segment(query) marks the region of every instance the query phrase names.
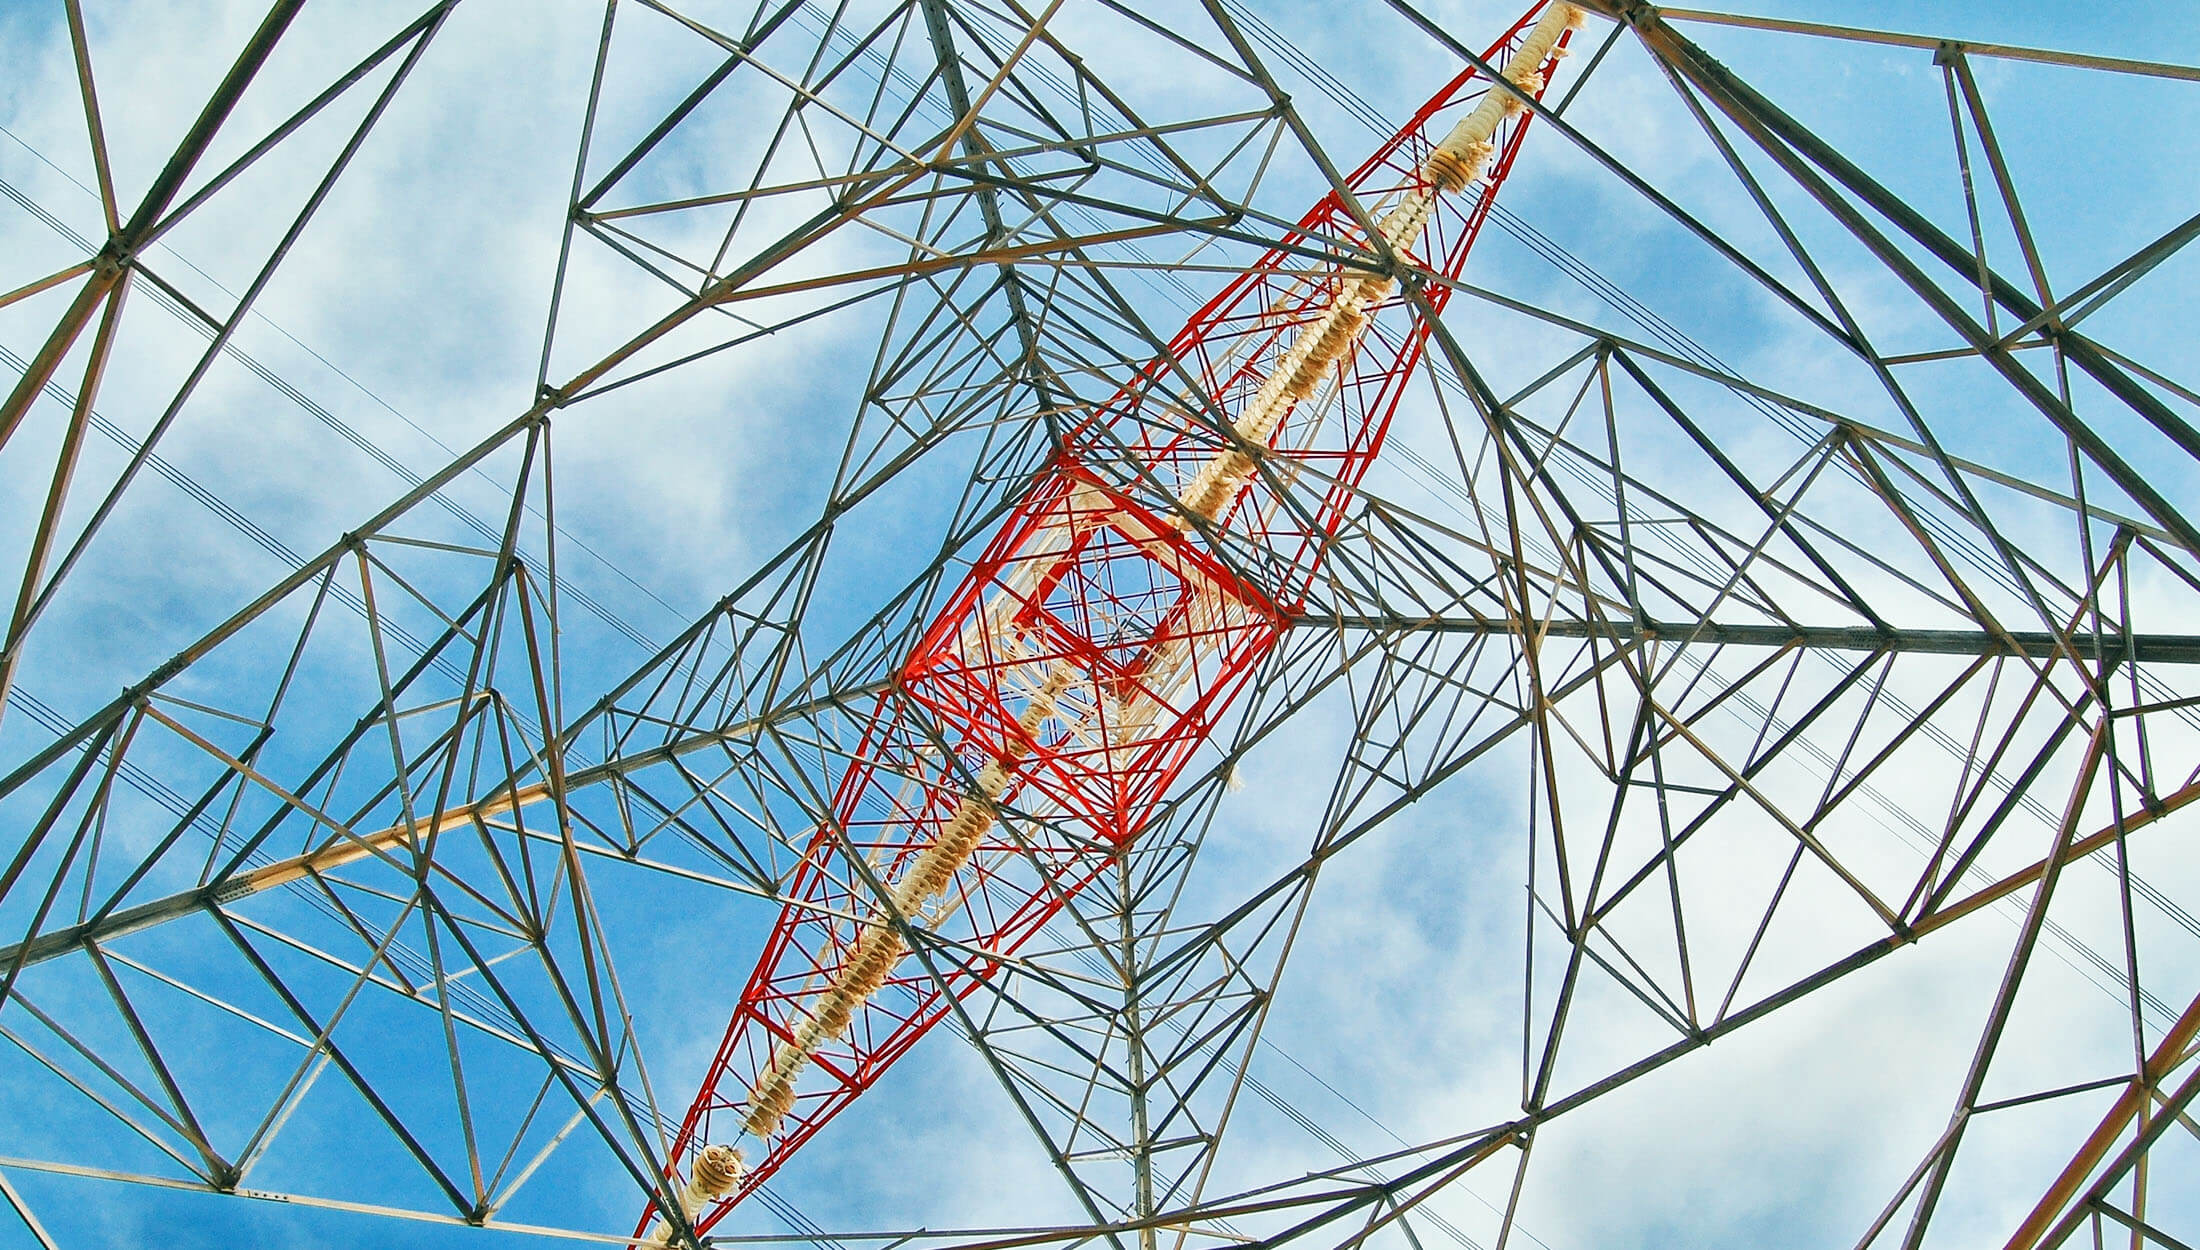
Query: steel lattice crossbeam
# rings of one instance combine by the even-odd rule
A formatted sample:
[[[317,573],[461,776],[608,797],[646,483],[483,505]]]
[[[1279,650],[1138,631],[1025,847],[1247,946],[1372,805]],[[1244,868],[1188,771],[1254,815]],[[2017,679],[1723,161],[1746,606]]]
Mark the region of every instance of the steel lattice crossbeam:
[[[1766,1239],[1691,1185],[1788,1201],[1779,1237],[1862,1247],[2200,1244],[2200,937],[2189,805],[2200,793],[2200,395],[2181,365],[2194,216],[2175,185],[2200,68],[2171,63],[2181,28],[2141,12],[2066,23],[2089,53],[2024,46],[2025,14],[1946,14],[1947,37],[1598,0],[1551,57],[1564,6],[1312,10],[1220,0],[608,0],[590,9],[270,4],[186,38],[160,8],[60,0],[0,18],[17,90],[0,105],[0,545],[15,553],[0,678],[0,1243],[111,1244],[126,1219],[222,1236],[475,1239],[952,1248],[1584,1245],[1684,1221],[1695,1241]],[[502,264],[548,315],[508,334]],[[477,375],[516,380],[484,426]],[[522,156],[574,164],[524,188]]]
[[[1434,271],[1455,280],[1526,133],[1520,107],[1471,70],[1461,73],[1248,273],[1204,306],[1134,383],[1069,427],[1065,452],[1038,475],[916,643],[873,715],[794,877],[790,893],[674,1147],[681,1162],[742,1127],[766,1144],[748,1175],[697,1164],[693,1194],[731,1197],[694,1221],[705,1232],[964,999],[1121,857],[1279,641],[1286,614],[1299,610],[1427,344],[1422,308],[1439,309],[1450,291],[1437,284],[1419,305],[1360,294],[1371,280],[1346,269],[1313,280],[1285,276],[1292,254],[1313,239],[1357,234],[1372,248],[1430,248]],[[1540,93],[1578,17],[1559,5],[1538,22],[1533,9],[1484,54]],[[1186,366],[1231,417],[1224,436],[1153,395],[1158,381]],[[903,956],[919,923],[979,956],[945,978]],[[1472,108],[1482,125],[1464,165],[1447,115]],[[1251,542],[1257,569],[1241,576],[1224,562],[1229,535]],[[1177,506],[1164,512],[1131,494],[1156,479]],[[1303,480],[1319,483],[1320,503],[1310,510],[1280,487]],[[1359,202],[1382,207],[1385,230],[1356,231]],[[868,914],[873,895],[891,900],[873,922],[848,926],[837,917]],[[803,1068],[819,1069],[824,1086],[797,1092]],[[1436,199],[1445,189],[1465,192],[1463,208]]]

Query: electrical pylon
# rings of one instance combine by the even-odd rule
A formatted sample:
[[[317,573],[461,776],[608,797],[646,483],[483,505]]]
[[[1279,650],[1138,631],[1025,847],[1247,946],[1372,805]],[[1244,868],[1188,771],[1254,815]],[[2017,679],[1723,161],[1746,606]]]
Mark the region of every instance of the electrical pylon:
[[[420,0],[408,11],[276,1],[235,28],[183,29],[166,6],[10,8],[0,192],[0,538],[14,554],[0,684],[0,1243],[113,1245],[121,1221],[265,1241],[730,1240],[921,1250],[1597,1244],[1685,1225],[1688,1241],[1883,1246],[2199,1243],[2200,939],[2190,803],[2200,795],[2200,391],[2186,374],[2190,57],[2141,9],[2086,25],[2087,52],[2025,47],[2021,13],[1982,10],[1927,35],[1595,0],[1556,88],[1531,90],[1481,37],[1515,15],[1184,0],[605,0],[600,12]],[[1487,177],[1440,197],[1411,241],[1382,229],[1413,189],[1464,176],[1436,152],[1483,88],[1502,110]],[[488,275],[535,243],[550,315],[513,338]],[[1365,170],[1350,164],[1451,75],[1457,98]],[[1777,1229],[1733,1224],[1691,1184],[1780,1202]],[[721,526],[683,484],[748,455]],[[557,171],[512,172],[559,116]],[[465,388],[489,371],[510,384],[488,424]],[[727,1151],[753,1116],[767,1140],[745,1177]]]
[[[1526,105],[1543,94],[1581,14],[1565,2],[1535,5],[1482,54],[1516,90],[1508,92],[1471,67],[1459,73],[1255,265],[1201,308],[1127,387],[1088,414],[1074,413],[1061,450],[1025,493],[881,694],[816,833],[720,1048],[676,1139],[674,1161],[694,1160],[682,1212],[704,1233],[892,1064],[1124,854],[1298,614],[1427,347],[1428,317],[1440,313],[1526,136]],[[1310,238],[1350,238],[1412,273],[1418,300],[1401,298],[1396,279],[1341,270],[1307,275],[1291,263]],[[917,925],[978,954],[949,977],[905,964]],[[1220,411],[1196,414],[1170,404],[1161,386],[1185,370]],[[712,1143],[730,1121],[765,1147],[743,1176],[744,1154]],[[1312,482],[1320,500],[1311,512],[1279,487]]]

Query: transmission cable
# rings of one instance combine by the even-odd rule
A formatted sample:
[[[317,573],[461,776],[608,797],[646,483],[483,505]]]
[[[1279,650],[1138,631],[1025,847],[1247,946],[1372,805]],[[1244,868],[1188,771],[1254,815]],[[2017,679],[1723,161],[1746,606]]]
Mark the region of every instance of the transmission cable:
[[[409,487],[419,487],[426,479],[359,430],[229,340],[223,344],[222,354],[245,368]],[[251,316],[284,337],[455,460],[458,452],[255,308]],[[560,591],[641,649],[654,654],[659,645],[596,598],[561,579]],[[87,254],[96,251],[91,242],[10,182],[0,179],[0,193]],[[668,611],[679,615],[669,603],[560,524],[552,531]],[[210,342],[215,332],[200,315],[182,305],[156,282],[146,287],[155,304]],[[431,496],[439,506],[478,535],[493,543],[502,541],[499,529],[439,489]],[[96,194],[13,131],[0,125],[0,132],[84,193],[97,199]],[[163,250],[222,293],[235,299],[234,292],[164,242]],[[507,489],[475,464],[467,473],[500,491]],[[539,519],[547,519],[538,507],[528,502],[524,509]]]

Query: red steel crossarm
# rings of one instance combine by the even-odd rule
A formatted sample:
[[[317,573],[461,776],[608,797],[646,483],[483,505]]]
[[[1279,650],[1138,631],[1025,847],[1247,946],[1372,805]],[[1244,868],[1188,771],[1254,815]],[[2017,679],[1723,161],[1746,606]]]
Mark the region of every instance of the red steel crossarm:
[[[1424,353],[1429,325],[1377,262],[1385,248],[1432,275],[1421,296],[1440,311],[1518,151],[1530,114],[1471,69],[1456,76],[1345,181],[1384,237],[1374,241],[1340,194],[1325,196],[1284,240],[1194,314],[1161,358],[1074,428],[905,657],[837,779],[830,808],[783,891],[786,899],[667,1161],[672,1190],[698,1234],[713,1226],[1033,937],[1135,839],[1300,609]],[[1539,97],[1579,15],[1564,3],[1534,5],[1484,56],[1525,93]],[[1229,428],[1196,417],[1176,397],[1185,374],[1221,408]],[[634,1236],[663,1246],[673,1231],[651,1208]],[[1341,241],[1368,258],[1354,265],[1309,266]],[[744,1132],[764,1145],[749,1168],[725,1143]],[[922,932],[937,958],[907,959],[906,933]],[[1445,134],[1437,122],[1471,104],[1473,111]]]

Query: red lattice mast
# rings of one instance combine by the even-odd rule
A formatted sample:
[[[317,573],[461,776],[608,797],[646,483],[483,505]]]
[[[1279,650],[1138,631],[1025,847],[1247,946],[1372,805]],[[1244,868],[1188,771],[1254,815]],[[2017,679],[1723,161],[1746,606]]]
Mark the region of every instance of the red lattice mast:
[[[1306,256],[1341,238],[1369,245],[1364,227],[1334,192],[1311,210],[1287,239],[1193,315],[1160,359],[1071,433],[901,664],[836,785],[830,821],[818,827],[675,1145],[668,1176],[697,1233],[708,1230],[906,1052],[1125,850],[1247,684],[1301,604],[1423,354],[1429,326],[1389,279],[1356,269],[1307,274]],[[1347,180],[1393,250],[1444,279],[1455,279],[1517,153],[1529,119],[1518,100],[1469,69],[1447,84]],[[1484,56],[1527,94],[1539,96],[1579,15],[1561,3],[1531,8]],[[940,979],[907,952],[897,918],[962,947]],[[1187,372],[1231,421],[1229,436],[1167,398]],[[1241,576],[1215,554],[1218,537],[1260,572]],[[729,1143],[746,1134],[763,1152],[747,1169]],[[1452,289],[1442,280],[1422,288],[1429,307],[1441,310]],[[668,1243],[673,1226],[659,1220],[649,1244]],[[1151,474],[1121,472],[1126,453]],[[1473,109],[1445,132],[1441,119]]]

